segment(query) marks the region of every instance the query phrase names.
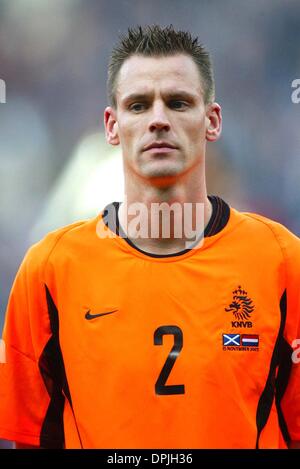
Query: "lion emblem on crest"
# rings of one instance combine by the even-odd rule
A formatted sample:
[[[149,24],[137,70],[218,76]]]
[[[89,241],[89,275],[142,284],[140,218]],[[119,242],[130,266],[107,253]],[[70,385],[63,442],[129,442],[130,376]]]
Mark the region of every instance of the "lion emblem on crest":
[[[249,298],[246,291],[241,288],[241,286],[237,286],[239,287],[233,291],[233,300],[229,307],[225,308],[225,312],[232,312],[237,320],[249,320],[254,309],[253,301]]]

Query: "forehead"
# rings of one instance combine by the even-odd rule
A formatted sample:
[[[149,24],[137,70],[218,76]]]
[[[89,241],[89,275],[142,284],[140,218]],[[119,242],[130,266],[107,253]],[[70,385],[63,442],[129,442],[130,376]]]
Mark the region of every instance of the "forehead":
[[[178,88],[193,92],[201,95],[203,91],[199,69],[191,57],[183,54],[164,57],[147,57],[135,55],[126,60],[123,64],[119,72],[116,92],[117,98],[121,98],[125,95],[138,92],[145,92],[150,91],[155,87],[165,88],[174,91]]]

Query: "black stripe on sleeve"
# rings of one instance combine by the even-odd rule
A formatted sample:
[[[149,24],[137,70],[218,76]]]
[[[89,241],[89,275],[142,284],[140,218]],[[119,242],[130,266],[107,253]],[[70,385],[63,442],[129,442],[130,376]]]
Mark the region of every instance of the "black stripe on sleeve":
[[[256,415],[257,436],[256,443],[256,449],[259,449],[259,439],[262,431],[267,423],[271,410],[275,394],[276,388],[278,388],[278,398],[276,395],[276,405],[279,398],[279,405],[282,396],[282,392],[285,388],[282,377],[286,377],[286,373],[282,371],[279,377],[279,372],[276,380],[276,371],[282,360],[282,359],[286,359],[285,343],[283,335],[286,319],[286,304],[287,306],[286,289],[281,297],[280,304],[281,320],[278,334],[272,356],[267,380],[263,391],[260,397],[258,404]],[[283,429],[280,425],[282,431]],[[280,416],[279,421],[280,423]]]
[[[65,398],[62,392],[65,372],[59,343],[58,334],[59,329],[58,312],[47,286],[45,284],[46,295],[51,331],[52,334],[45,347],[39,359],[39,369],[50,397],[50,401],[44,421],[41,429],[40,440],[40,446],[44,448],[64,448],[63,414]]]
[[[277,375],[275,393],[275,400],[278,416],[279,425],[284,439],[288,447],[292,439],[291,438],[289,432],[283,413],[281,406],[281,401],[283,397],[287,387],[292,367],[292,361],[291,357],[293,352],[292,348],[285,339],[282,339],[281,353],[280,357],[280,361]]]
[[[65,371],[63,359],[59,341],[59,318],[57,309],[47,285],[45,285],[46,297],[51,331],[52,335],[44,348],[39,360],[39,368],[50,398],[50,402],[42,426],[40,436],[40,446],[43,448],[64,448],[65,444],[63,418],[64,405],[66,396],[70,404],[78,433],[77,425],[73,409],[71,397]],[[79,432],[78,434],[81,446],[82,446]]]

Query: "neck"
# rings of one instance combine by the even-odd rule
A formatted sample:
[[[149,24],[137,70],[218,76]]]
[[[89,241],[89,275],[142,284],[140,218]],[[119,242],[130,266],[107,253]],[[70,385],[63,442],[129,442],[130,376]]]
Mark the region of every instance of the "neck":
[[[212,214],[212,207],[207,195],[204,171],[196,171],[186,176],[184,180],[179,180],[173,184],[162,186],[152,185],[138,178],[125,177],[125,201],[121,205],[119,211],[119,220],[123,230],[135,245],[142,250],[155,254],[172,254],[184,250],[203,234]]]

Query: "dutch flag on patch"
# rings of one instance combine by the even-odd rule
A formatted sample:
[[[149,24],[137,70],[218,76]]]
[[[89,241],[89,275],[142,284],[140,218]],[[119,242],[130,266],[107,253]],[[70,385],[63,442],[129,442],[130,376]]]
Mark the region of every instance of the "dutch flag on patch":
[[[242,337],[242,346],[258,347],[259,343],[259,335],[251,334],[243,334]]]

